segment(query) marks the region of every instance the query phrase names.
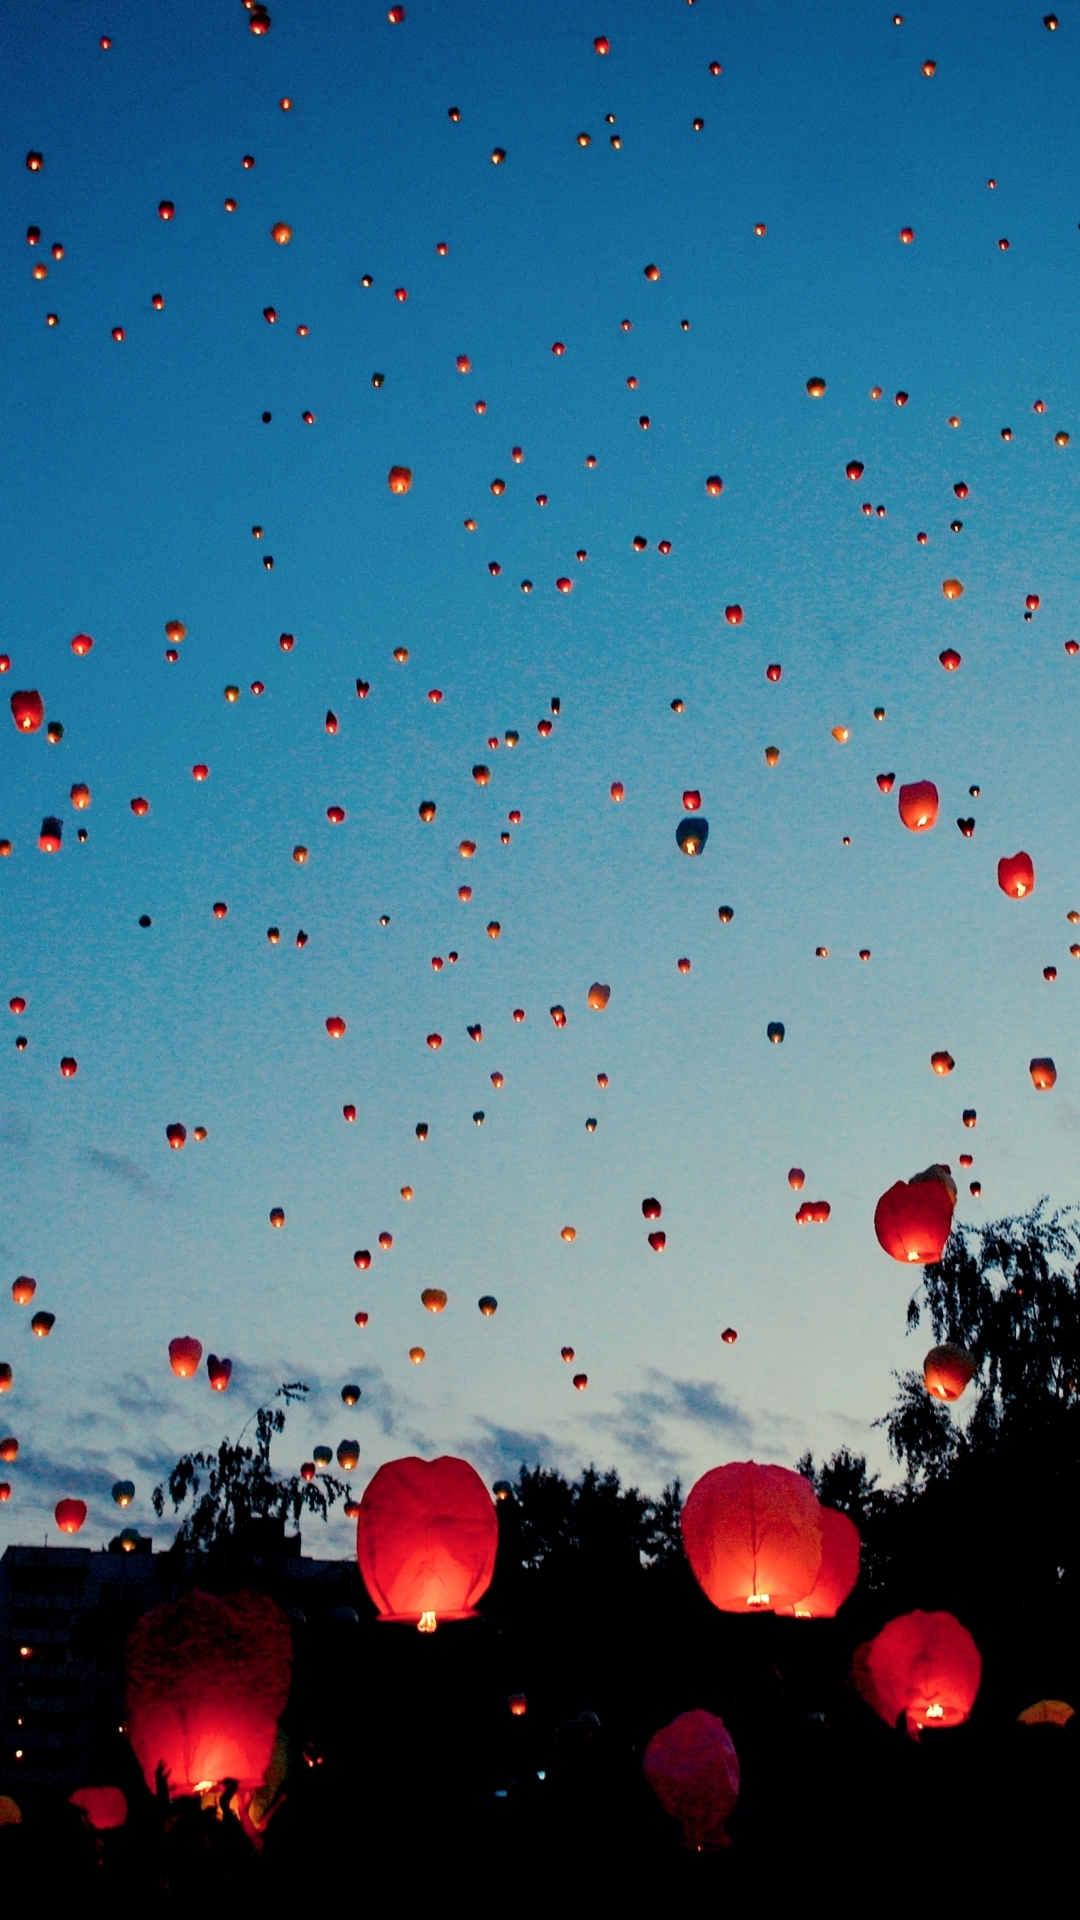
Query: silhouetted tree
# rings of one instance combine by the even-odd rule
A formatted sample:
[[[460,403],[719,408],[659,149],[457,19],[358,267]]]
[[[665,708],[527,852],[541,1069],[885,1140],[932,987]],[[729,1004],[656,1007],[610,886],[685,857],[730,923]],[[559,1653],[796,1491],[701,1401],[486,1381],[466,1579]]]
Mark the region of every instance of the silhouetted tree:
[[[283,1431],[286,1419],[285,1406],[259,1408],[255,1415],[255,1445],[242,1445],[246,1426],[235,1443],[225,1437],[215,1453],[197,1452],[183,1456],[172,1469],[166,1482],[155,1487],[151,1498],[157,1516],[162,1517],[167,1489],[175,1512],[191,1494],[194,1504],[178,1531],[177,1542],[200,1551],[228,1543],[255,1520],[291,1520],[295,1526],[305,1510],[326,1520],[330,1508],[340,1499],[351,1497],[348,1485],[324,1472],[307,1481],[296,1475],[284,1480],[275,1477],[269,1460],[273,1437]],[[301,1382],[283,1383],[275,1397],[287,1404],[302,1400],[308,1390]]]

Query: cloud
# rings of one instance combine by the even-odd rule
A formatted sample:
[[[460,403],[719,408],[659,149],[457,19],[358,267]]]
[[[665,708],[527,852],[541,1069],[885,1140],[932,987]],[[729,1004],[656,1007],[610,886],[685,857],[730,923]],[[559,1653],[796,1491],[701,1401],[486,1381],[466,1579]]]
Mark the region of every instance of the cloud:
[[[595,1414],[593,1424],[609,1431],[626,1451],[656,1472],[671,1472],[687,1462],[687,1451],[672,1441],[665,1423],[676,1420],[748,1447],[753,1437],[754,1423],[737,1405],[721,1398],[714,1382],[674,1379],[651,1367],[646,1374],[648,1385],[633,1392],[620,1394],[616,1412]]]
[[[482,1418],[478,1422],[482,1437],[478,1440],[475,1435],[467,1442],[462,1442],[462,1451],[489,1481],[501,1478],[515,1478],[521,1465],[534,1466],[539,1465],[565,1467],[567,1463],[566,1449],[544,1432],[528,1432],[503,1426]]]
[[[80,1157],[84,1163],[108,1178],[126,1186],[143,1198],[161,1197],[161,1193],[146,1171],[137,1164],[123,1156],[104,1149],[91,1147],[79,1149]]]

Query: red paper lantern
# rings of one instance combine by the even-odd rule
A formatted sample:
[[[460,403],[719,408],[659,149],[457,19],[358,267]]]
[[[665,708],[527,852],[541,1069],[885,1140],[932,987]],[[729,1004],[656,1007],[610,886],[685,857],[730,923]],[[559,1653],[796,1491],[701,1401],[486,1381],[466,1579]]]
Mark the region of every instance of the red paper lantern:
[[[898,1181],[880,1197],[875,1210],[874,1225],[879,1243],[892,1258],[907,1263],[931,1264],[940,1259],[951,1230],[956,1190],[946,1169],[934,1167],[906,1182]]]
[[[278,1719],[287,1702],[291,1670],[291,1636],[288,1621],[276,1603],[266,1594],[242,1590],[217,1599],[194,1588],[179,1601],[155,1608],[138,1620],[128,1638],[126,1654],[126,1717],[128,1736],[152,1793],[158,1764],[164,1764],[171,1798],[207,1791],[232,1778],[246,1794],[263,1785],[274,1747]]]
[[[998,887],[1011,898],[1021,899],[1033,892],[1035,887],[1035,876],[1033,862],[1026,852],[1022,851],[1011,857],[1004,857],[998,861]]]
[[[128,1809],[126,1797],[119,1788],[112,1786],[86,1786],[69,1795],[69,1802],[84,1813],[89,1824],[95,1831],[100,1832],[118,1829],[126,1824]]]
[[[860,1570],[861,1538],[853,1521],[845,1513],[819,1505],[819,1518],[822,1530],[822,1559],[816,1583],[808,1595],[794,1603],[789,1611],[799,1618],[833,1618],[856,1584]]]
[[[178,1377],[185,1378],[193,1377],[197,1371],[202,1357],[202,1344],[198,1339],[188,1336],[175,1338],[169,1342],[169,1356],[171,1369]]]
[[[898,809],[902,822],[911,831],[918,832],[930,830],[935,824],[938,816],[939,798],[936,785],[928,780],[900,786]]]
[[[691,1490],[681,1516],[683,1542],[695,1578],[713,1604],[723,1611],[740,1612],[788,1607],[814,1589],[822,1563],[822,1531],[819,1507],[811,1485],[802,1475],[780,1467],[750,1462],[716,1466],[699,1479]]]
[[[685,1846],[698,1851],[721,1849],[732,1845],[724,1823],[736,1807],[740,1786],[740,1770],[737,1752],[722,1719],[700,1708],[684,1713],[653,1735],[647,1746],[643,1763],[645,1775],[665,1811],[680,1822]]]
[[[25,733],[35,732],[40,728],[45,716],[44,704],[39,693],[34,690],[20,690],[11,695],[10,704],[14,722],[18,730]]]
[[[927,1391],[933,1398],[947,1402],[955,1401],[962,1395],[976,1371],[976,1362],[966,1350],[954,1344],[948,1343],[930,1349],[924,1361],[923,1376]]]
[[[59,1501],[54,1509],[54,1515],[58,1529],[68,1534],[74,1534],[81,1530],[87,1516],[87,1507],[85,1501],[67,1498]]]
[[[384,1620],[410,1621],[424,1631],[434,1631],[439,1619],[470,1619],[493,1577],[498,1541],[498,1529],[494,1504],[478,1474],[467,1462],[449,1455],[428,1461],[413,1456],[385,1463],[369,1482],[362,1499],[357,1529],[357,1559],[366,1588]]]
[[[923,1729],[957,1726],[968,1720],[981,1680],[981,1657],[972,1636],[951,1613],[914,1611],[890,1621],[875,1638],[856,1650],[851,1676],[866,1702],[892,1727],[903,1713],[908,1733],[916,1738]]]

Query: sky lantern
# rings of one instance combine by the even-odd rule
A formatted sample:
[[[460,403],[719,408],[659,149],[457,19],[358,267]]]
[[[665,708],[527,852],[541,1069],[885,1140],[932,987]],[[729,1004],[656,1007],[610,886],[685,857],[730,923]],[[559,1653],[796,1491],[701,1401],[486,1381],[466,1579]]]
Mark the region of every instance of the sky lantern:
[[[1021,899],[1031,894],[1035,887],[1035,874],[1032,859],[1026,852],[1021,851],[1013,856],[1001,858],[998,863],[998,887],[1010,898]]]
[[[1029,1071],[1036,1090],[1051,1090],[1056,1083],[1057,1073],[1054,1061],[1050,1057],[1032,1058],[1029,1067]]]
[[[12,1284],[12,1297],[15,1304],[22,1305],[28,1304],[34,1297],[37,1287],[36,1279],[30,1276],[21,1275]]]
[[[737,1804],[740,1786],[740,1770],[737,1752],[722,1719],[701,1708],[684,1713],[654,1734],[647,1744],[642,1768],[664,1811],[680,1822],[685,1847],[699,1852],[723,1849],[732,1845],[725,1823]]]
[[[230,1358],[221,1359],[212,1353],[208,1356],[207,1365],[207,1371],[211,1390],[218,1392],[223,1392],[227,1390],[233,1369],[233,1364]]]
[[[939,804],[938,790],[932,781],[921,781],[900,786],[898,809],[903,824],[914,833],[932,829],[937,820]]]
[[[151,1794],[155,1791],[158,1766],[163,1765],[171,1798],[212,1791],[228,1779],[247,1797],[265,1781],[277,1737],[278,1720],[287,1703],[291,1673],[291,1633],[289,1622],[274,1600],[264,1593],[240,1590],[218,1599],[195,1588],[176,1601],[153,1609],[136,1622],[127,1640],[125,1717],[128,1736]]]
[[[201,1360],[203,1351],[201,1342],[193,1336],[175,1338],[169,1342],[169,1356],[171,1369],[177,1377],[184,1378],[193,1377],[197,1371]]]
[[[819,1504],[819,1516],[822,1532],[822,1553],[821,1564],[815,1585],[808,1595],[794,1603],[790,1610],[796,1618],[833,1618],[856,1584],[860,1571],[861,1539],[857,1528],[849,1516],[837,1510]]]
[[[278,244],[283,246],[289,243],[292,237],[292,227],[287,223],[278,221],[270,229],[272,239]]]
[[[861,478],[865,470],[864,462],[853,460],[847,464],[845,471],[848,479],[854,482]]]
[[[700,814],[683,818],[676,831],[677,844],[682,852],[691,857],[699,855],[703,850],[708,837],[709,828],[707,820]]]
[[[77,1808],[84,1814],[89,1825],[97,1834],[123,1828],[128,1818],[128,1803],[122,1790],[114,1785],[81,1787],[69,1796],[69,1803]]]
[[[957,578],[948,578],[942,582],[942,591],[945,598],[949,600],[958,600],[964,592],[963,584]]]
[[[16,728],[22,733],[34,733],[41,727],[45,716],[44,704],[40,695],[36,690],[18,690],[10,696],[10,706]]]
[[[1075,1710],[1069,1703],[1051,1698],[1042,1700],[1023,1710],[1017,1716],[1018,1723],[1030,1726],[1035,1725],[1053,1725],[1063,1729],[1075,1715]]]
[[[77,633],[70,642],[72,652],[81,657],[85,656],[92,650],[94,643],[92,637],[84,633]]]
[[[916,1738],[923,1730],[958,1726],[968,1719],[981,1683],[981,1658],[973,1637],[951,1613],[914,1611],[890,1621],[875,1638],[858,1649],[852,1665],[852,1679],[867,1703],[892,1727],[903,1715],[909,1735]]]
[[[594,1010],[605,1010],[609,1003],[611,991],[610,986],[595,981],[589,988],[587,998],[588,1006]]]
[[[135,1496],[135,1488],[134,1483],[127,1481],[117,1481],[111,1489],[111,1495],[115,1503],[123,1510],[133,1502]]]
[[[408,1621],[427,1633],[435,1630],[439,1621],[472,1618],[493,1577],[498,1541],[495,1506],[481,1478],[468,1463],[449,1455],[430,1461],[411,1456],[382,1465],[364,1490],[357,1525],[357,1558],[364,1583],[383,1620]]]
[[[826,391],[826,381],[820,377],[812,377],[806,383],[806,390],[809,396],[816,399],[823,397]]]
[[[691,1490],[681,1515],[683,1543],[695,1577],[710,1601],[722,1611],[742,1613],[788,1607],[813,1590],[821,1569],[823,1536],[818,1501],[808,1480],[786,1468],[750,1462],[716,1466],[699,1479]]]
[[[187,1129],[180,1123],[170,1123],[166,1128],[166,1135],[170,1149],[180,1150],[184,1147],[187,1137]]]
[[[412,470],[406,466],[396,465],[390,468],[388,475],[388,485],[391,492],[398,495],[404,495],[410,490],[413,478]]]
[[[331,1016],[326,1019],[325,1024],[327,1033],[334,1039],[339,1039],[344,1036],[347,1029],[345,1020],[339,1016]]]
[[[962,656],[953,649],[946,649],[939,656],[939,661],[944,670],[948,672],[955,672],[962,663]]]
[[[79,1499],[65,1498],[58,1502],[54,1511],[55,1521],[60,1531],[71,1535],[80,1531],[87,1517],[87,1507],[85,1502]]]
[[[940,1259],[952,1228],[952,1218],[956,1200],[956,1189],[946,1167],[933,1165],[907,1182],[898,1181],[881,1196],[875,1209],[874,1226],[879,1243],[892,1258],[908,1264],[932,1264]]]
[[[976,1363],[971,1354],[958,1345],[946,1343],[930,1349],[923,1362],[923,1378],[927,1391],[933,1398],[950,1403],[960,1398],[976,1372]]]

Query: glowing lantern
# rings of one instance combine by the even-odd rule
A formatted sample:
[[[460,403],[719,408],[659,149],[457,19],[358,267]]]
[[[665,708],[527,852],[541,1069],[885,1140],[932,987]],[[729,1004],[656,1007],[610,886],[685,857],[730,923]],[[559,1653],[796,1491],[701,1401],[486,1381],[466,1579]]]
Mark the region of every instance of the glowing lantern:
[[[285,245],[290,242],[292,235],[292,228],[286,222],[276,222],[270,230],[272,239],[279,245]]]
[[[728,623],[734,625],[738,625],[742,623],[743,619],[743,610],[738,604],[734,604],[725,608],[725,618]]]
[[[283,1209],[276,1207],[270,1210],[269,1218],[272,1228],[281,1229],[285,1226],[285,1214]]]
[[[463,1619],[475,1616],[476,1604],[492,1582],[498,1543],[498,1528],[494,1504],[478,1474],[466,1461],[443,1455],[431,1462],[412,1457],[390,1461],[378,1470],[364,1492],[357,1524],[357,1558],[366,1589],[384,1620],[412,1621],[423,1631],[434,1631],[440,1619]]]
[[[13,1377],[13,1371],[10,1363],[0,1363],[0,1392],[5,1392],[11,1389]]]
[[[11,695],[10,704],[14,722],[18,730],[25,733],[31,733],[37,731],[43,723],[45,713],[44,704],[39,693],[34,690],[20,690]]]
[[[949,600],[956,600],[960,598],[964,591],[963,585],[958,579],[950,578],[942,582],[942,593]]]
[[[1021,899],[1033,892],[1035,887],[1035,874],[1032,860],[1026,852],[1022,851],[1011,857],[1004,857],[998,861],[998,887],[1011,898]]]
[[[174,1150],[180,1150],[184,1147],[187,1137],[187,1130],[181,1123],[171,1123],[166,1128],[166,1135],[170,1148]]]
[[[625,789],[624,785],[620,780],[612,783],[610,790],[610,795],[613,802],[620,803],[625,799]]]
[[[1057,1076],[1056,1068],[1052,1058],[1045,1057],[1032,1059],[1029,1066],[1029,1071],[1036,1090],[1049,1090],[1054,1086]]]
[[[644,1754],[643,1770],[664,1811],[679,1821],[685,1846],[698,1852],[729,1847],[731,1842],[724,1823],[736,1807],[741,1783],[737,1752],[721,1718],[702,1709],[685,1712],[652,1736]]]
[[[845,470],[848,478],[852,481],[856,481],[861,478],[865,470],[864,463],[857,460],[852,460],[847,465]]]
[[[127,1481],[117,1481],[111,1490],[113,1500],[122,1510],[131,1504],[135,1496],[135,1490],[134,1483]]]
[[[701,816],[683,818],[676,831],[676,842],[682,852],[691,857],[701,854],[707,840],[709,829],[707,820]]]
[[[12,1284],[12,1297],[15,1304],[21,1305],[28,1304],[35,1295],[37,1287],[36,1279],[24,1275],[18,1277]]]
[[[63,1056],[60,1061],[60,1070],[61,1076],[67,1079],[73,1078],[77,1074],[78,1068],[76,1058],[69,1056]]]
[[[932,1264],[940,1259],[952,1228],[952,1216],[956,1201],[956,1190],[946,1168],[935,1164],[909,1182],[898,1181],[879,1198],[874,1217],[875,1233],[883,1249],[895,1260],[912,1264]]]
[[[170,1365],[174,1374],[181,1378],[193,1377],[197,1371],[201,1360],[203,1351],[201,1342],[192,1336],[174,1338],[169,1344],[169,1353]]]
[[[955,672],[962,663],[962,658],[959,653],[952,649],[948,649],[939,654],[939,662],[946,672]]]
[[[54,1516],[58,1527],[63,1533],[74,1534],[81,1530],[87,1516],[87,1507],[85,1502],[78,1499],[67,1498],[59,1501],[54,1509]]]
[[[358,1467],[360,1459],[360,1443],[355,1440],[343,1439],[338,1446],[336,1456],[339,1467],[346,1472],[352,1472]]]
[[[10,1464],[18,1457],[19,1443],[15,1437],[9,1436],[0,1441],[0,1459],[5,1463]]]
[[[729,1345],[736,1344],[738,1336],[736,1329],[729,1327],[722,1331],[720,1337],[723,1343]]]
[[[1019,1723],[1027,1725],[1054,1725],[1060,1728],[1066,1726],[1074,1716],[1075,1710],[1069,1703],[1054,1699],[1044,1699],[1023,1710],[1017,1717]]]
[[[62,823],[56,816],[47,816],[43,819],[38,841],[39,850],[49,853],[55,853],[60,850],[62,843]]]
[[[949,1342],[931,1349],[924,1359],[923,1377],[927,1392],[934,1398],[951,1403],[960,1398],[976,1371],[975,1359],[964,1349]]]
[[[126,1730],[150,1791],[155,1791],[157,1770],[162,1765],[172,1798],[211,1791],[229,1778],[247,1795],[264,1783],[275,1744],[278,1720],[288,1700],[291,1665],[291,1631],[286,1617],[268,1594],[238,1591],[219,1599],[194,1589],[178,1601],[155,1608],[137,1621],[128,1638],[126,1653]]]
[[[819,1517],[822,1530],[822,1552],[821,1565],[815,1585],[808,1595],[794,1603],[791,1610],[798,1618],[833,1618],[856,1584],[860,1570],[861,1538],[854,1523],[846,1514],[819,1504]]]
[[[31,1323],[31,1329],[34,1335],[40,1338],[48,1338],[55,1323],[55,1315],[49,1312],[41,1311],[33,1316]]]
[[[233,1365],[231,1359],[220,1359],[212,1353],[208,1356],[207,1369],[210,1387],[214,1392],[223,1392],[227,1390],[231,1376]]]
[[[584,1372],[573,1375],[572,1384],[576,1391],[586,1391],[588,1384],[588,1377]]]
[[[595,38],[593,44],[595,52],[599,55],[607,55],[610,50],[610,41],[606,35],[600,35]]]
[[[914,833],[932,829],[938,817],[939,798],[936,785],[929,781],[921,781],[900,786],[898,809],[903,824]]]
[[[564,1242],[571,1243],[576,1240],[576,1228],[567,1224],[560,1231],[560,1237]]]
[[[892,1727],[903,1714],[908,1733],[916,1738],[923,1729],[957,1726],[967,1721],[979,1689],[982,1661],[972,1636],[951,1613],[914,1611],[890,1621],[874,1639],[856,1650],[851,1676],[869,1706]]]
[[[125,1795],[119,1787],[105,1785],[82,1787],[69,1796],[69,1803],[75,1806],[84,1814],[90,1826],[96,1832],[112,1831],[124,1827],[128,1814],[128,1805]]]
[[[802,1169],[797,1167],[792,1167],[789,1171],[787,1176],[789,1185],[793,1190],[797,1191],[801,1190],[804,1185],[805,1179],[805,1175]]]
[[[605,1010],[609,1003],[611,990],[610,986],[594,981],[588,992],[588,1006],[595,1010]]]
[[[773,1045],[779,1045],[783,1043],[785,1036],[785,1025],[780,1022],[770,1022],[767,1026],[767,1038]]]
[[[722,1611],[743,1613],[789,1606],[814,1589],[822,1563],[822,1528],[818,1503],[809,1482],[797,1473],[775,1466],[746,1462],[713,1467],[691,1489],[681,1516],[682,1537],[692,1571],[709,1600]]]
[[[826,383],[824,379],[819,377],[813,377],[806,382],[806,392],[815,399],[822,397],[826,390]]]
[[[717,496],[723,491],[723,483],[721,477],[717,475],[707,477],[705,484],[707,493],[713,496]]]
[[[952,1072],[955,1066],[954,1058],[945,1050],[933,1052],[930,1057],[930,1063],[933,1071],[940,1076],[945,1076]]]
[[[328,1017],[325,1023],[326,1029],[331,1038],[338,1039],[342,1038],[346,1031],[346,1022],[339,1016]]]
[[[494,1296],[486,1295],[479,1298],[478,1305],[479,1310],[484,1317],[492,1317],[497,1310],[497,1301]]]
[[[388,485],[391,492],[398,495],[404,495],[410,490],[413,477],[412,470],[404,466],[392,466],[388,475]]]
[[[421,1295],[421,1304],[429,1311],[436,1314],[444,1310],[447,1304],[448,1296],[444,1290],[437,1288],[426,1288]]]
[[[566,1025],[566,1018],[565,1011],[561,1005],[555,1005],[549,1011],[553,1022],[557,1028],[563,1029]]]

